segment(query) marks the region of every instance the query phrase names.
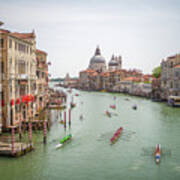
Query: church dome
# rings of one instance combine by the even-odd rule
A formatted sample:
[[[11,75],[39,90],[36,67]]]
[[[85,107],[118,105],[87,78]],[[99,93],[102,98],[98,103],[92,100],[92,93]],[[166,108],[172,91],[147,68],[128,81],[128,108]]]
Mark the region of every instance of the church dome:
[[[99,63],[105,63],[105,58],[101,56],[100,48],[98,47],[97,46],[95,53],[95,54],[90,60],[90,64]]]
[[[110,66],[118,66],[118,63],[115,59],[113,54],[112,57],[108,64]]]

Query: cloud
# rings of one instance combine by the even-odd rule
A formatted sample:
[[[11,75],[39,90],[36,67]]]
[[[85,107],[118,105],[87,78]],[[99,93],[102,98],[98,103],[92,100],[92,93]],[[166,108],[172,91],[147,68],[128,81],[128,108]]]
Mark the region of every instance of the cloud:
[[[37,35],[37,44],[38,48],[48,51],[48,57],[54,66],[49,69],[54,76],[63,76],[67,71],[76,76],[79,70],[86,68],[97,44],[101,46],[103,55],[108,61],[112,53],[122,54],[123,58],[123,64],[125,68],[137,68],[142,69],[146,72],[150,72],[154,67],[160,63],[161,59],[170,54],[179,52],[180,42],[179,32],[180,28],[180,14],[179,16],[180,5],[178,1],[159,1],[133,0],[121,1],[114,0],[108,1],[104,0],[94,1],[64,1],[45,1],[41,2],[29,1],[31,2],[23,1],[8,1],[1,2],[0,14],[2,19],[5,23],[4,27],[13,31],[30,31],[34,28]]]

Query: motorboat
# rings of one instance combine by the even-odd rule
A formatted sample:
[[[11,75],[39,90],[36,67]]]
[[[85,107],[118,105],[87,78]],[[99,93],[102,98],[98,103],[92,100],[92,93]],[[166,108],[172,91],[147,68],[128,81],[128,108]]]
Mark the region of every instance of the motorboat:
[[[56,145],[56,149],[60,148],[61,147],[66,143],[70,141],[72,138],[72,134],[70,134],[61,139],[59,144]]]
[[[77,105],[75,103],[71,102],[70,104],[71,108],[75,107]]]
[[[58,123],[63,124],[64,124],[64,121],[62,120]]]

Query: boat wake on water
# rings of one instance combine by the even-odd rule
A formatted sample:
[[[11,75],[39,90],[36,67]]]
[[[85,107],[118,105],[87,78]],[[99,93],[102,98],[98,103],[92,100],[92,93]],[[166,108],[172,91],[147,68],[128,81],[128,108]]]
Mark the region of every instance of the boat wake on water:
[[[142,152],[141,155],[144,156],[153,156],[154,154],[154,147],[149,147],[145,148],[142,148]],[[171,156],[172,154],[171,150],[170,149],[162,148],[162,152],[161,154],[162,158],[164,156]]]
[[[122,132],[120,140],[124,141],[128,141],[126,142],[130,141],[130,140],[135,133],[135,132],[128,130],[123,130],[123,134]],[[109,140],[114,132],[112,131],[108,131],[110,132],[107,132],[100,134],[98,138],[97,137],[97,141],[105,141],[109,142]]]

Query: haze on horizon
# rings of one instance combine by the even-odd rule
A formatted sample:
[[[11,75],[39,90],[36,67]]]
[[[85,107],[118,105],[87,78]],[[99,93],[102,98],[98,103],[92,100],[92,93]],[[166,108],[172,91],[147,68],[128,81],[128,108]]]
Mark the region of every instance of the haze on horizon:
[[[37,48],[44,50],[48,53],[48,61],[51,61],[52,65],[49,70],[53,77],[64,77],[67,72],[72,76],[78,76],[79,71],[87,68],[91,57],[93,56],[96,46],[100,45],[102,56],[104,56],[107,64],[113,53],[116,55],[121,55],[123,59],[123,68],[135,68],[140,69],[145,73],[151,73],[152,69],[160,64],[162,59],[175,54],[180,53],[180,1],[176,0],[150,0],[152,1],[144,0],[109,0],[55,0],[37,1],[33,0],[29,2],[25,0],[15,1],[17,0],[8,0],[4,1],[0,0],[0,20],[6,23],[1,27],[12,31],[25,32],[31,32],[34,28],[37,36]]]

